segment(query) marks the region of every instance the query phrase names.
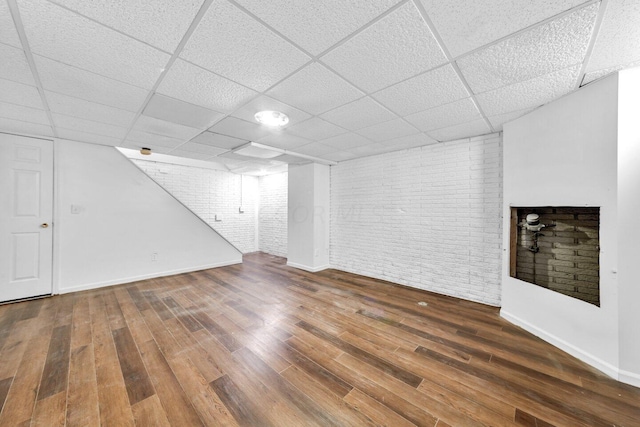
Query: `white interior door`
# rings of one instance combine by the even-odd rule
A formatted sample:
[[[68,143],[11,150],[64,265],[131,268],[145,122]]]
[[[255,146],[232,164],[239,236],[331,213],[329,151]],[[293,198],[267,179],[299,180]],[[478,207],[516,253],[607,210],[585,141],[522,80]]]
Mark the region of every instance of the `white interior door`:
[[[52,294],[52,257],[53,175],[53,141],[31,138],[0,133],[0,301],[7,301],[43,295]]]

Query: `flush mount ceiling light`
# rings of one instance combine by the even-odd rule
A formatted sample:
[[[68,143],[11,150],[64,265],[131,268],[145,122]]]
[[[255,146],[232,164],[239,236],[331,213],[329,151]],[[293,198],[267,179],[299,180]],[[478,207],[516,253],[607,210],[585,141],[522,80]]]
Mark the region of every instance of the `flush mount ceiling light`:
[[[144,147],[140,149],[140,154],[145,155],[151,155],[151,149],[149,148]]]
[[[274,127],[283,127],[290,121],[287,115],[283,113],[278,111],[273,111],[267,110],[265,111],[261,111],[255,114],[255,119],[260,123],[267,126]]]

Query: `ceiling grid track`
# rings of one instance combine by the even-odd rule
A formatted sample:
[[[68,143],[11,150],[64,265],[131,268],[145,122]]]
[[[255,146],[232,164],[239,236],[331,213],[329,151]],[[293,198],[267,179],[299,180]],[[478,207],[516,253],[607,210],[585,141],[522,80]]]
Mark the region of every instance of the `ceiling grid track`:
[[[214,0],[205,0],[188,29],[162,71],[160,75],[153,86],[150,90],[145,100],[140,108],[137,112],[122,141],[124,142],[133,128],[138,119],[147,106],[152,97],[171,67],[178,58],[189,38],[207,11],[209,7]],[[179,147],[174,147],[175,149]]]
[[[453,58],[436,28],[423,6],[419,1],[416,5],[422,17],[440,46],[448,61],[453,67],[458,77],[468,92],[473,103],[492,133],[496,131],[489,120],[487,115],[483,110],[478,101],[474,92],[471,88],[456,62]]]
[[[640,9],[634,0],[555,0],[539,6],[526,1],[408,0],[293,2],[276,3],[253,0],[190,0],[177,4],[172,0],[145,2],[84,2],[80,0],[6,0],[0,8],[0,130],[34,136],[59,138],[132,149],[150,148],[153,154],[218,163],[234,173],[274,173],[305,160],[339,162],[502,131],[503,125],[612,72],[640,64]],[[266,110],[279,111],[290,118],[281,129],[273,130],[255,121],[255,113]],[[281,155],[265,158],[234,152],[249,143],[272,148]]]
[[[46,98],[44,89],[29,44],[20,15],[18,6],[15,0],[6,0],[19,37],[21,42],[23,51],[32,74],[44,108],[44,110],[49,120],[54,137],[58,138],[58,134],[54,120]]]
[[[575,91],[580,87],[586,75],[586,69],[589,63],[590,57],[597,39],[597,35],[599,31],[601,25],[605,16],[609,0],[602,0],[599,8],[598,13],[589,44],[579,73],[574,88]]]

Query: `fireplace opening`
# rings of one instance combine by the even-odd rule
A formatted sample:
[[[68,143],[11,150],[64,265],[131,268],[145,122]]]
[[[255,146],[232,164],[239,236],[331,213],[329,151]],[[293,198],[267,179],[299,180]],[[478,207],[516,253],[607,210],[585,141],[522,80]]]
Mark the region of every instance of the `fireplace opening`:
[[[595,305],[600,307],[599,276],[599,239],[600,207],[511,207],[511,253],[510,276]]]

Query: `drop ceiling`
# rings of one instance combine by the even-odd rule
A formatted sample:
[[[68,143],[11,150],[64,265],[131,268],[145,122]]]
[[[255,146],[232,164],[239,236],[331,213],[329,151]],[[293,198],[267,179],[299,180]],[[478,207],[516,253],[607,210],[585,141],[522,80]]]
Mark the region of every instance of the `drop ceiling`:
[[[237,172],[282,170],[282,165],[315,159],[330,163],[500,131],[503,124],[595,80],[623,68],[640,65],[640,2],[636,0],[480,0],[325,0],[188,0],[124,1],[102,0],[0,0],[0,131],[60,138],[133,149],[148,147],[157,153],[220,163]],[[263,109],[285,112],[291,119],[286,127],[278,131],[258,124],[252,116]],[[277,157],[258,159],[242,156],[240,147],[276,148]]]

